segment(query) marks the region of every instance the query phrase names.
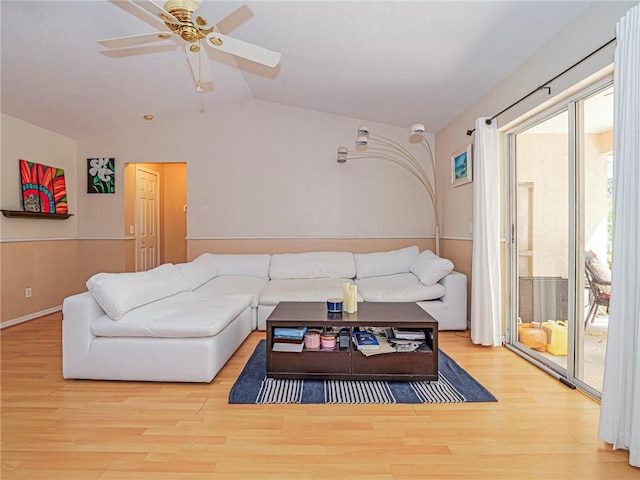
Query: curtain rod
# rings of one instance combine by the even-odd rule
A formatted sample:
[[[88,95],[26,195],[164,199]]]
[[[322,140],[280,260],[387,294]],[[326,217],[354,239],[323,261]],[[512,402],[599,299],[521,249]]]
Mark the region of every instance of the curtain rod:
[[[600,47],[584,57],[569,67],[540,86],[530,92],[501,111],[485,121],[486,125],[491,125],[492,121],[503,113],[507,111],[523,101],[535,93],[541,90],[547,90],[547,94],[551,95],[551,88],[549,85],[554,81],[602,50],[616,41],[616,37],[609,41]],[[475,130],[475,128],[466,132],[468,136],[472,135]]]

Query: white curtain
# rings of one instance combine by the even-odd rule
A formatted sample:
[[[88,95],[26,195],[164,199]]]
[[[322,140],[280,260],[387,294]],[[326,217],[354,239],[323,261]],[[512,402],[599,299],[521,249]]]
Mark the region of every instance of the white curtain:
[[[488,126],[485,122],[486,118],[478,118],[475,127],[475,141],[473,158],[474,190],[472,271],[471,308],[471,339],[474,344],[493,346],[501,346],[501,297],[500,262],[500,173],[498,151],[497,128],[495,120]]]
[[[615,53],[614,74],[614,207],[612,275],[610,310],[600,419],[599,438],[613,445],[614,449],[629,449],[629,464],[640,467],[640,223],[640,6],[631,9],[617,24],[617,45]]]

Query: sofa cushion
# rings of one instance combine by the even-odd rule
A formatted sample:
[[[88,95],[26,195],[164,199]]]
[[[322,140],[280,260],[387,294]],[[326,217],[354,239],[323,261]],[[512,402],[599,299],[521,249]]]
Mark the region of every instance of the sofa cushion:
[[[417,257],[411,266],[410,271],[416,275],[424,285],[429,286],[435,285],[438,281],[450,273],[453,269],[454,265],[450,260],[442,258],[438,256],[429,250],[425,250]]]
[[[230,295],[242,293],[247,293],[252,295],[252,301],[251,306],[255,308],[258,306],[260,295],[264,287],[269,281],[260,277],[241,275],[226,275],[216,277],[204,284],[193,292],[200,295],[211,296],[217,296]]]
[[[192,261],[187,263],[178,264],[176,265],[189,281],[193,291],[204,283],[217,276],[217,271],[216,266],[211,254],[204,253]]]
[[[365,301],[374,302],[412,302],[436,299],[442,297],[445,293],[445,289],[442,285],[437,283],[431,286],[425,286],[412,272],[392,275],[373,277],[362,279],[356,279],[359,293]]]
[[[218,334],[251,304],[251,295],[233,295],[222,297],[209,298],[190,292],[185,292],[180,294],[151,303],[129,311],[118,322],[114,322],[105,316],[100,317],[92,325],[92,333],[97,336],[118,337],[144,337],[177,338],[206,337]]]
[[[355,268],[354,257],[351,252],[307,252],[309,253],[286,254],[273,254],[271,260],[270,279],[297,279],[330,278],[336,277],[343,278],[354,278],[355,274]]]
[[[324,302],[330,298],[342,298],[343,295],[342,284],[351,280],[344,278],[318,278],[316,279],[281,279],[271,280],[265,287],[260,296],[260,305],[269,306],[276,305],[281,301],[317,301]],[[359,301],[362,301],[362,296],[358,295]]]
[[[212,254],[217,270],[218,276],[231,275],[245,275],[261,277],[269,280],[269,269],[271,260],[271,256],[267,254]]]
[[[354,254],[356,266],[356,278],[364,278],[389,275],[404,273],[408,273],[412,264],[419,254],[419,249],[416,245],[397,250],[364,254]]]
[[[183,292],[191,290],[190,282],[174,264],[164,264],[147,271],[131,273],[99,273],[93,276],[87,281],[86,286],[99,305],[112,320],[117,320],[130,310],[155,301]]]

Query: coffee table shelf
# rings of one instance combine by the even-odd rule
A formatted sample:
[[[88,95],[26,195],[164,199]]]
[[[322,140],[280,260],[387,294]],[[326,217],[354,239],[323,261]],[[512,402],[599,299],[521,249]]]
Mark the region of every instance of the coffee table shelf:
[[[322,302],[280,302],[267,320],[267,376],[273,378],[307,379],[360,380],[414,381],[438,380],[438,322],[414,302],[385,303],[367,302],[358,304],[358,312],[351,314],[333,314],[327,312],[326,304]],[[365,356],[350,342],[347,348],[337,348],[333,350],[304,350],[300,353],[273,351],[274,336],[272,331],[277,327],[303,327],[318,328],[337,327],[341,329],[348,329],[350,339],[352,330],[357,327],[390,327],[407,328],[424,331],[430,352],[399,352]]]

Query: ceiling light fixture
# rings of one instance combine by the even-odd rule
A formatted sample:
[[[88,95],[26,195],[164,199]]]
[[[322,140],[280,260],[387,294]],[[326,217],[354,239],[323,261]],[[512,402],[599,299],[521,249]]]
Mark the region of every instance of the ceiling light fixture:
[[[428,159],[431,178],[425,169],[415,156],[398,143],[388,138],[370,133],[369,127],[361,126],[357,129],[356,146],[356,151],[351,151],[345,146],[338,147],[336,163],[344,164],[349,160],[384,160],[400,166],[413,175],[425,189],[432,204],[435,220],[435,254],[440,255],[440,233],[436,200],[435,179],[435,161],[431,147],[424,136],[425,128],[423,124],[417,123],[410,126],[410,134],[412,138],[419,137],[417,142],[423,147]]]
[[[150,114],[147,114],[143,116],[143,119],[147,121],[152,121],[154,118],[154,116]]]

